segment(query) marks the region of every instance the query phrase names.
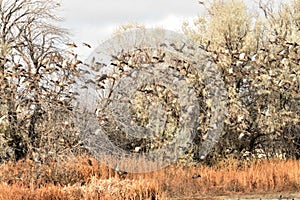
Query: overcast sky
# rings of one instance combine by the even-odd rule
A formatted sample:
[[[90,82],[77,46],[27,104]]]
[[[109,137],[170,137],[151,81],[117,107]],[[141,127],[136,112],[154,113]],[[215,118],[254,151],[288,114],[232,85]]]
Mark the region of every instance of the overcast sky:
[[[197,0],[62,0],[61,14],[64,19],[63,26],[69,29],[73,40],[78,43],[85,42],[90,44],[94,47],[90,50],[80,47],[77,49],[82,58],[85,59],[92,51],[92,49],[95,48],[105,40],[109,38],[117,27],[123,24],[134,22],[135,23],[143,24],[149,27],[159,26],[167,29],[176,30],[180,30],[183,21],[197,16],[202,10],[201,6],[198,4]]]
[[[203,12],[203,8],[198,4],[198,0],[62,0],[61,16],[65,19],[62,25],[70,30],[72,40],[79,44],[83,42],[86,42],[92,45],[92,49],[88,49],[81,46],[78,47],[77,51],[82,59],[87,58],[94,48],[101,44],[105,40],[109,38],[117,27],[124,24],[133,22],[146,25],[146,27],[153,27],[157,26],[176,31],[180,31],[183,20],[190,20]],[[254,2],[251,0],[245,0],[248,2]]]

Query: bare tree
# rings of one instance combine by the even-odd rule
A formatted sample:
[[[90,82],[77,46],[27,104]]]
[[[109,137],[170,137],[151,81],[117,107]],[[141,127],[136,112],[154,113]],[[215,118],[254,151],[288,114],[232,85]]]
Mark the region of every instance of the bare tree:
[[[33,148],[38,146],[41,135],[36,129],[37,123],[42,117],[50,105],[67,105],[70,100],[70,85],[73,81],[77,61],[76,57],[71,58],[63,48],[68,39],[66,30],[56,26],[54,22],[60,20],[55,14],[55,10],[61,5],[53,0],[5,0],[0,2],[0,87],[1,115],[6,117],[7,121],[7,125],[3,131],[3,136],[6,140],[9,147],[13,149],[12,155],[18,160],[30,152]]]

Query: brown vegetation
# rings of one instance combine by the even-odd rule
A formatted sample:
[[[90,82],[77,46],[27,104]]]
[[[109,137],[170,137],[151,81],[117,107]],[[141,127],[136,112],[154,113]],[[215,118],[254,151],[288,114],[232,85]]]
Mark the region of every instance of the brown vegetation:
[[[74,132],[67,131],[67,135],[61,136],[60,131],[49,133],[49,130],[56,129],[59,124],[59,131],[63,128],[65,133],[70,114],[70,103],[73,96],[71,88],[77,73],[77,67],[78,61],[76,55],[72,56],[67,53],[68,48],[63,48],[68,39],[68,34],[64,29],[57,26],[56,24],[59,19],[55,13],[59,5],[56,0],[43,0],[39,1],[25,0],[8,0],[4,1],[0,1],[0,22],[1,26],[0,35],[0,160],[14,159],[17,160],[21,159],[32,153],[40,153],[47,154],[50,152],[57,152],[57,147],[49,147],[47,143],[53,144],[53,141],[61,141],[62,137],[74,136]],[[49,129],[45,130],[45,126],[49,127],[49,121],[54,122]],[[68,129],[72,128],[69,122]]]
[[[252,194],[287,193],[300,191],[300,162],[293,160],[256,160],[250,161],[226,160],[213,166],[209,166],[197,164],[186,166],[179,164],[175,164],[155,172],[143,174],[128,174],[120,176],[116,174],[113,170],[98,162],[94,159],[88,156],[80,156],[80,157],[57,160],[49,160],[45,163],[38,163],[28,159],[19,161],[16,163],[11,162],[5,163],[0,166],[0,199],[113,199],[162,199],[186,197],[201,197],[225,195]],[[202,176],[197,178],[191,178],[198,174]]]
[[[243,158],[246,152],[253,155],[259,150],[259,156],[269,158],[277,155],[296,158],[300,158],[299,90],[300,84],[300,40],[299,33],[300,21],[299,0],[292,1],[292,6],[284,4],[276,11],[265,5],[260,6],[266,18],[250,14],[243,2],[238,0],[226,1],[211,1],[207,4],[208,16],[198,19],[194,27],[186,26],[184,31],[211,57],[221,72],[228,93],[228,113],[222,139],[213,154],[203,163],[193,163],[198,157],[194,155],[192,163],[185,162],[172,165],[151,173],[143,174],[127,174],[119,175],[114,171],[93,158],[79,153],[85,151],[80,140],[76,125],[73,121],[70,105],[74,95],[71,88],[75,77],[86,72],[78,70],[79,60],[70,47],[77,47],[75,43],[67,43],[69,49],[61,49],[53,44],[62,44],[68,42],[67,35],[64,30],[53,24],[57,19],[53,12],[56,7],[55,1],[40,0],[38,5],[32,0],[6,1],[0,4],[1,27],[0,34],[0,191],[0,199],[155,199],[206,197],[219,195],[297,192],[300,188],[300,162],[296,160],[243,160],[230,158]],[[197,135],[199,141],[206,132],[206,127],[199,128]],[[164,52],[154,62],[166,59]],[[116,138],[121,138],[116,129],[111,129]],[[111,60],[113,65],[119,66],[117,60]],[[196,151],[200,142],[194,141]],[[125,26],[121,31],[131,27]],[[190,155],[197,154],[194,150]],[[186,48],[184,44],[180,50]]]

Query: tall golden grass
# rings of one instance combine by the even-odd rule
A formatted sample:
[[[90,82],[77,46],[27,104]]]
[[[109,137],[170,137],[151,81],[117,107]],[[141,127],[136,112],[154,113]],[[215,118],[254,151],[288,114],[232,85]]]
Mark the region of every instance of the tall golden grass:
[[[190,165],[174,164],[157,171],[151,173],[118,175],[111,169],[92,158],[86,155],[82,156],[58,160],[49,160],[43,163],[38,163],[28,159],[23,160],[16,163],[12,162],[3,163],[0,167],[0,199],[6,199],[10,200],[21,199],[125,199],[159,199],[204,197],[211,196],[247,194],[261,194],[298,192],[300,189],[300,162],[296,160],[256,160],[252,161],[226,160],[213,166],[207,166],[199,164]],[[191,178],[196,174],[201,174],[200,178]]]

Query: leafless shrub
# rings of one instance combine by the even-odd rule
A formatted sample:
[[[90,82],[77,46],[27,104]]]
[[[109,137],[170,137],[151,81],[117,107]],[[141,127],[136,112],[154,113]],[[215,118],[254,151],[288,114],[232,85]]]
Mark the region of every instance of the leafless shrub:
[[[1,1],[0,8],[0,19],[1,23],[0,34],[0,97],[1,119],[1,145],[4,148],[0,152],[2,158],[12,157],[18,160],[41,146],[44,135],[41,131],[46,122],[51,122],[53,118],[49,119],[50,116],[54,117],[51,112],[58,114],[60,110],[65,109],[69,104],[72,98],[71,87],[73,82],[73,78],[76,73],[76,66],[78,63],[76,56],[69,55],[63,48],[64,44],[68,42],[67,32],[63,29],[55,25],[55,21],[59,20],[54,11],[60,5],[56,1],[10,0]]]

